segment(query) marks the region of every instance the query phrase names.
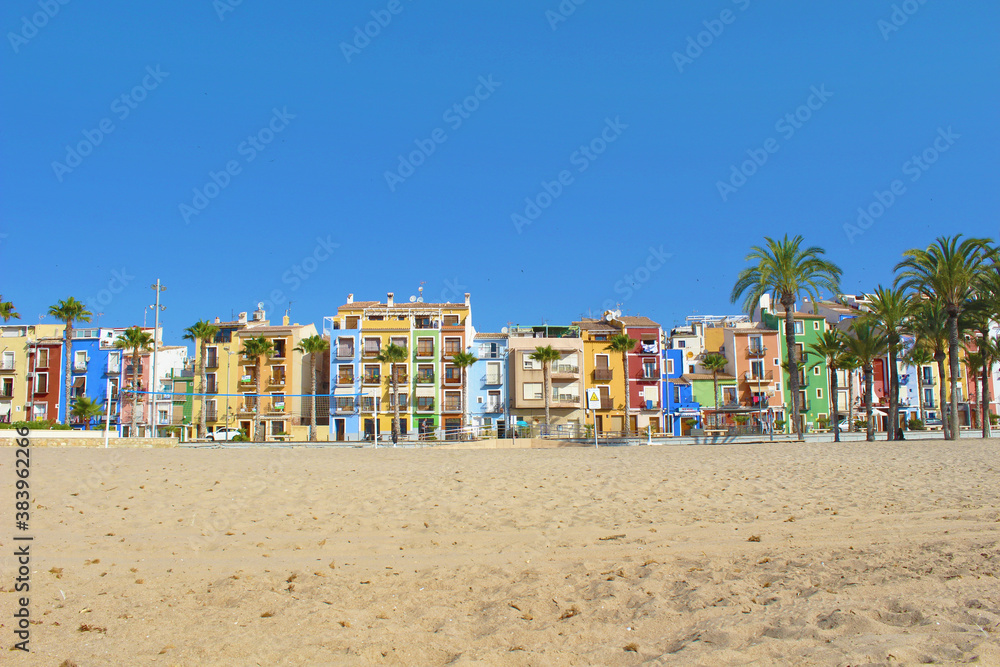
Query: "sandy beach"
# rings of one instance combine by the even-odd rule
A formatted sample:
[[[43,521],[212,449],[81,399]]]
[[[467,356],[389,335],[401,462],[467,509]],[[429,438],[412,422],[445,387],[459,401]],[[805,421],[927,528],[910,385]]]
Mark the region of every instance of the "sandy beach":
[[[998,441],[866,443],[477,451],[288,449],[188,450],[37,448],[32,452],[33,532],[31,575],[32,654],[9,651],[14,639],[13,449],[3,449],[2,618],[3,663],[14,665],[633,665],[727,665],[1000,664],[1000,473]]]

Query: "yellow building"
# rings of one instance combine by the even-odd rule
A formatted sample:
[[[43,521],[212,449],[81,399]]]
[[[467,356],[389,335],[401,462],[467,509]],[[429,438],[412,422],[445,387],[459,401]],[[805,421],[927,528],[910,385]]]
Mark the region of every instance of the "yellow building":
[[[598,389],[600,398],[600,406],[591,417],[590,425],[595,423],[598,433],[621,432],[625,430],[624,411],[625,402],[622,358],[621,354],[608,350],[609,341],[622,330],[603,320],[585,320],[573,323],[580,326],[583,343],[583,366],[585,387]]]

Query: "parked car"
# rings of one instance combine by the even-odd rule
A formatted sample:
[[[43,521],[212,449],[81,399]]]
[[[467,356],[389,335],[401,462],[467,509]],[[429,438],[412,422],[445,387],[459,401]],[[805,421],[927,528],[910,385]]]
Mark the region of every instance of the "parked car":
[[[229,441],[242,434],[240,430],[236,428],[229,427],[227,428],[222,428],[218,429],[213,433],[208,434],[208,439],[211,441]]]
[[[942,427],[942,422],[940,418],[931,418],[926,420],[925,425],[927,427]]]

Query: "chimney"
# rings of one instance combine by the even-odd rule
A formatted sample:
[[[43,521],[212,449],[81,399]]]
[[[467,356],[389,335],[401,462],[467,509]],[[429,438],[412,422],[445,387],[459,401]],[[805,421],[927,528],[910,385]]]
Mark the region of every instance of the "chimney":
[[[284,315],[282,319],[282,325],[285,326],[289,326],[290,319],[288,315]]]
[[[348,304],[352,304],[354,300],[354,295],[355,294],[352,293],[348,294],[347,301]]]
[[[244,323],[244,325],[247,321],[247,312],[244,311],[239,313],[238,318],[239,323]]]
[[[470,293],[465,293],[464,295],[465,299],[465,303],[466,307],[470,307]]]
[[[394,293],[392,292],[388,292],[387,295],[387,306],[389,307],[393,307],[394,305]]]
[[[216,316],[213,322],[217,324],[221,322],[220,317]]]

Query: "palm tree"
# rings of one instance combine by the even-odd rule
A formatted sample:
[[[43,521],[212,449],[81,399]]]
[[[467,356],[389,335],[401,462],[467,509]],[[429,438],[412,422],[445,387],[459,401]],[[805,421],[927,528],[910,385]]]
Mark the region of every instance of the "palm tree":
[[[911,349],[906,357],[906,361],[916,368],[918,385],[918,412],[921,423],[926,421],[923,405],[923,374],[922,370],[924,366],[932,364],[934,361],[933,353],[918,340]]]
[[[809,350],[821,359],[810,365],[810,369],[822,364],[824,359],[829,371],[830,391],[834,437],[834,442],[840,442],[839,411],[838,404],[839,392],[837,372],[843,367],[845,359],[845,344],[843,334],[835,329],[822,332],[817,341],[809,346]]]
[[[712,373],[713,379],[714,397],[716,426],[719,426],[718,419],[719,398],[718,383],[718,374],[726,368],[728,362],[725,356],[717,353],[710,353],[702,359],[702,366],[707,370]]]
[[[11,319],[20,319],[20,314],[14,310],[14,306],[12,302],[2,300],[2,295],[0,295],[0,318],[7,322]]]
[[[317,358],[330,347],[329,341],[318,335],[314,335],[302,339],[294,349],[310,356],[311,397],[309,442],[317,442],[316,425],[317,372]],[[394,445],[395,443],[395,431],[394,433]]]
[[[64,336],[65,359],[64,368],[64,394],[65,398],[64,421],[64,425],[69,425],[69,411],[70,389],[72,374],[72,334],[74,321],[90,322],[92,314],[87,308],[85,304],[72,297],[58,301],[56,305],[50,306],[47,314],[65,323]]]
[[[114,341],[115,348],[130,352],[132,356],[132,371],[131,394],[132,407],[130,421],[130,429],[129,433],[131,437],[136,437],[138,418],[138,406],[140,386],[139,374],[141,353],[150,349],[153,342],[153,336],[138,327],[130,327],[120,334]]]
[[[624,416],[624,429],[627,435],[631,434],[631,425],[629,417],[630,399],[630,389],[628,363],[628,353],[633,351],[638,341],[629,337],[625,331],[623,324],[621,333],[616,334],[609,339],[609,344],[604,348],[607,350],[620,353],[622,358],[623,376],[625,393]]]
[[[798,361],[795,357],[794,308],[800,293],[808,294],[815,303],[819,298],[819,290],[824,289],[834,294],[839,293],[839,281],[842,271],[837,265],[823,258],[825,250],[814,246],[802,248],[803,237],[799,234],[790,240],[786,234],[780,241],[765,236],[766,246],[753,246],[744,261],[755,263],[740,272],[731,294],[731,300],[734,304],[745,294],[744,311],[751,314],[756,310],[762,296],[769,294],[784,308],[785,338],[789,380],[788,385],[792,398],[792,419],[795,434],[801,437],[799,402],[799,376]]]
[[[380,351],[376,358],[379,362],[389,364],[389,380],[393,397],[392,405],[393,409],[392,434],[393,447],[398,444],[399,424],[399,398],[398,387],[399,377],[395,365],[405,362],[408,357],[407,348],[390,343]]]
[[[254,442],[264,442],[265,436],[261,412],[262,403],[261,386],[264,370],[264,364],[274,351],[273,342],[263,336],[247,338],[243,343],[243,348],[240,352],[248,359],[254,361],[256,369],[255,394],[255,407]]]
[[[861,368],[861,363],[850,351],[846,346],[846,340],[844,340],[845,351],[840,363],[840,368],[846,372],[848,380],[848,393],[849,397],[848,414],[848,428],[849,432],[855,431],[854,420],[854,398],[853,394],[855,375],[856,371]]]
[[[464,433],[467,403],[467,388],[468,370],[478,359],[477,355],[467,352],[458,352],[453,355],[451,362],[462,370],[462,408],[461,425]]]
[[[542,364],[544,386],[543,393],[545,413],[545,424],[543,434],[547,435],[549,430],[550,418],[550,410],[551,388],[550,366],[551,362],[558,360],[562,355],[550,345],[544,347],[540,346],[535,347],[535,352],[531,353],[530,358]]]
[[[951,439],[957,439],[959,434],[958,396],[957,392],[959,369],[959,331],[958,320],[977,283],[980,274],[989,268],[995,257],[995,252],[989,245],[989,239],[969,238],[962,240],[960,234],[953,237],[940,237],[924,250],[913,249],[903,252],[905,259],[894,267],[898,271],[897,284],[927,296],[936,295],[944,305],[948,323],[948,354],[950,370],[951,400],[950,418],[951,422]]]
[[[950,439],[951,427],[950,420],[946,417],[947,396],[945,367],[946,353],[948,345],[948,319],[943,303],[937,298],[920,300],[908,327],[912,334],[916,336],[916,345],[922,346],[932,353],[938,371],[939,385],[938,390],[943,434],[946,439]]]
[[[72,416],[83,423],[86,430],[90,430],[90,421],[95,417],[103,416],[104,410],[101,404],[86,396],[78,396],[74,402],[71,411]]]
[[[202,408],[200,412],[198,427],[198,438],[205,438],[207,434],[207,411],[205,407],[207,403],[206,389],[207,385],[207,355],[208,343],[214,340],[219,331],[218,327],[206,320],[200,320],[185,330],[184,339],[195,341],[199,343],[199,355],[200,359],[199,370],[202,396],[201,401]]]
[[[968,377],[970,388],[969,403],[977,407],[976,413],[972,413],[972,428],[979,428],[980,424],[980,412],[979,408],[980,400],[980,393],[977,375],[983,371],[984,365],[988,364],[987,356],[983,354],[983,350],[971,351],[967,349],[964,359],[964,363],[967,367]]]
[[[870,311],[862,317],[870,323],[879,326],[887,336],[889,375],[890,382],[889,391],[889,410],[887,420],[892,426],[887,429],[887,440],[895,440],[898,431],[899,381],[897,362],[901,346],[901,335],[906,329],[915,311],[917,302],[905,290],[898,288],[886,288],[880,284],[870,296]]]
[[[845,344],[848,351],[859,361],[864,374],[864,385],[865,405],[867,413],[867,441],[875,441],[874,430],[872,398],[873,380],[873,364],[875,359],[885,354],[888,344],[887,335],[859,318],[850,324],[854,335],[845,337]]]

